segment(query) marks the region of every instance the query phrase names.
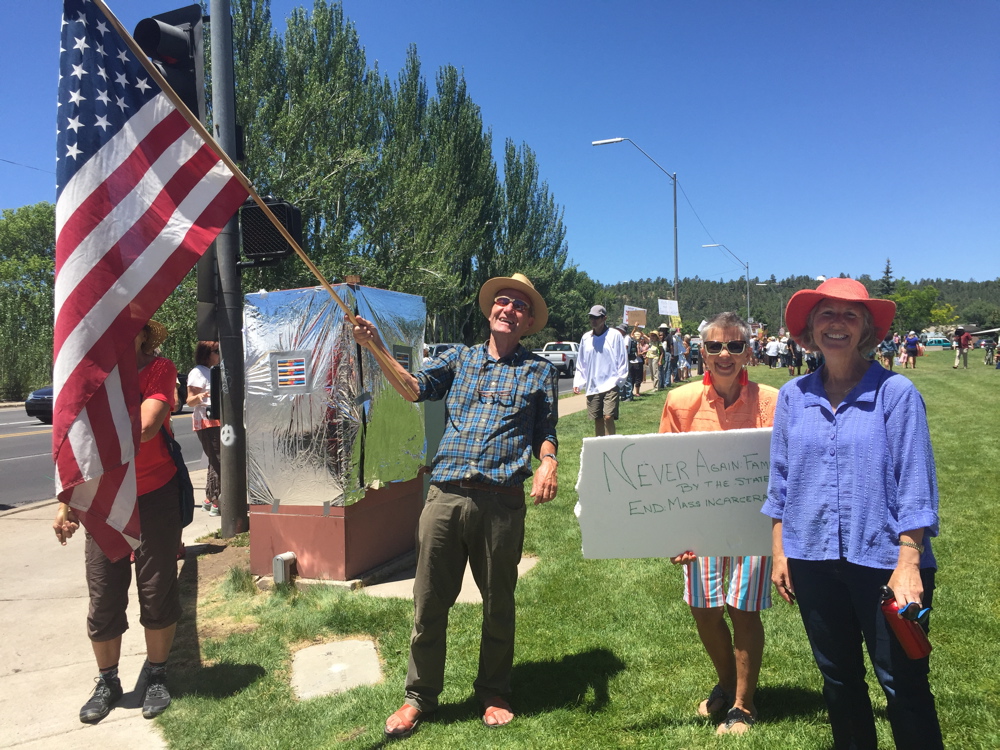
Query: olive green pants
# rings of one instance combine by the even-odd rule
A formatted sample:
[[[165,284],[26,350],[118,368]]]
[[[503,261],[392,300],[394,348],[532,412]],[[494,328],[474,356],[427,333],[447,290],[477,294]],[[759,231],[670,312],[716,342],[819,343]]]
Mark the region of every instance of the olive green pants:
[[[461,488],[446,483],[431,485],[419,522],[417,534],[417,566],[414,587],[414,620],[406,685],[406,703],[426,712],[435,710],[443,687],[448,614],[460,591],[467,560],[483,598],[483,615],[478,674],[474,684],[476,696],[481,700],[509,694],[514,649],[515,617],[514,594],[523,545],[525,509],[524,496]]]

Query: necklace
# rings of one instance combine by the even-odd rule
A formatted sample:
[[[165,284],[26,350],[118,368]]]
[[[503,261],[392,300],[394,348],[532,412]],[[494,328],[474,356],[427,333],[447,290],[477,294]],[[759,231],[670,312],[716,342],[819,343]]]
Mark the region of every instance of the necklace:
[[[851,377],[844,386],[832,383],[830,379],[822,385],[829,396],[844,396],[856,387],[865,374],[863,373],[860,375]],[[840,387],[830,387],[836,385]]]

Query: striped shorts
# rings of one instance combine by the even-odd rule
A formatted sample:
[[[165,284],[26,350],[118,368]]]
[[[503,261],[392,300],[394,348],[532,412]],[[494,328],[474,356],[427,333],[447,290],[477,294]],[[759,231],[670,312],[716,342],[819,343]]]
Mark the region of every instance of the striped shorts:
[[[772,565],[770,556],[744,556],[740,557],[699,557],[689,564],[684,565],[684,601],[692,607],[705,608],[721,607],[725,604],[742,611],[758,611],[771,607],[771,573]]]

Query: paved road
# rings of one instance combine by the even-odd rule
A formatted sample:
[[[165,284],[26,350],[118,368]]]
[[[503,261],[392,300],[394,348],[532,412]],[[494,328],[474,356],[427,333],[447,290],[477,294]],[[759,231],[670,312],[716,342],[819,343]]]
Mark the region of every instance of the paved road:
[[[23,408],[0,408],[0,510],[54,497],[54,477],[51,453],[52,428],[26,415]],[[191,413],[173,416],[173,427],[180,443],[188,466],[192,469],[202,467],[204,459],[200,443],[191,428]]]

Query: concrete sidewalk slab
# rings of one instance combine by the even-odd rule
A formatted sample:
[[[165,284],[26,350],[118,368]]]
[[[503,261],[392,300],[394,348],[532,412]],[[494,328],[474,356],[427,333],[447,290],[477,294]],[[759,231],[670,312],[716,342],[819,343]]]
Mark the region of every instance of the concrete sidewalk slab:
[[[0,696],[0,748],[102,748],[106,750],[156,749],[167,748],[154,723],[141,717],[141,695],[135,689],[145,658],[145,644],[133,587],[128,610],[130,629],[124,634],[120,667],[123,686],[129,691],[113,712],[96,726],[79,723],[79,710],[92,692],[97,671],[85,624],[88,602],[83,559],[84,535],[79,531],[64,548],[59,546],[51,527],[58,501],[49,500],[0,512],[0,543],[5,553],[5,565],[0,568]],[[198,510],[191,525],[184,530],[183,539],[191,555],[196,554],[195,540],[219,529],[221,519]],[[203,492],[206,470],[195,470],[191,474],[197,497]]]
[[[336,694],[358,686],[380,683],[383,678],[374,642],[366,639],[347,639],[307,647],[295,653],[292,666],[291,686],[299,700]]]

